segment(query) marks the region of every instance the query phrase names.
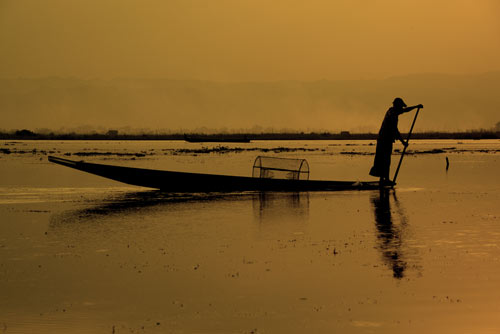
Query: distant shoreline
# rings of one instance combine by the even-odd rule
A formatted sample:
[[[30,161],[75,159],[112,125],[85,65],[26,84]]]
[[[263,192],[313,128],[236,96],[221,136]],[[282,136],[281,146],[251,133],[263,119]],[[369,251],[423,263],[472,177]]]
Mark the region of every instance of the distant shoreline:
[[[327,132],[317,133],[313,132],[309,133],[300,133],[265,133],[255,134],[249,133],[227,134],[204,134],[188,133],[189,137],[198,137],[200,142],[238,142],[238,138],[244,138],[251,141],[254,140],[377,140],[377,133],[350,133],[346,132],[338,133],[331,133]],[[172,140],[185,141],[186,134],[123,134],[116,133],[100,134],[95,133],[89,134],[64,133],[62,134],[41,134],[32,132],[28,130],[22,130],[10,133],[0,132],[0,140],[126,140],[134,141],[137,140]],[[412,139],[470,139],[474,140],[483,139],[500,139],[500,131],[485,131],[447,132],[428,132],[412,133]],[[406,138],[407,134],[402,133],[403,137]]]

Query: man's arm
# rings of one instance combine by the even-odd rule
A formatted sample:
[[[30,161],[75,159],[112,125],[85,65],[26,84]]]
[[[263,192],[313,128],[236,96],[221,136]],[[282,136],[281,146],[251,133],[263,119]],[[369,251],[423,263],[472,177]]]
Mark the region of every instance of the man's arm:
[[[408,146],[407,142],[404,140],[401,134],[397,128],[396,131],[396,135],[397,139],[401,141],[401,142],[404,146]]]
[[[421,109],[424,106],[421,104],[413,106],[412,106],[405,108],[404,108],[402,113],[405,113],[417,108]],[[408,144],[403,138],[401,134],[397,128],[396,131],[396,136],[401,142],[405,147],[409,145]]]
[[[403,113],[409,112],[413,110],[413,109],[420,108],[420,109],[424,108],[422,104],[418,104],[420,105],[411,106],[403,109]]]

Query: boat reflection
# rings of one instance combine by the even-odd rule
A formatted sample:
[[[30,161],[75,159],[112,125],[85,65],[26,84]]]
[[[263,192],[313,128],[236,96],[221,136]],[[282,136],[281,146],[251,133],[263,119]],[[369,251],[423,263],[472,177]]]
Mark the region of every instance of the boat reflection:
[[[139,192],[127,192],[96,199],[88,203],[83,202],[81,208],[60,212],[51,216],[49,225],[49,229],[54,230],[89,229],[104,225],[113,226],[111,225],[121,226],[120,222],[130,222],[142,220],[145,215],[150,217],[155,216],[159,217],[176,212],[199,210],[206,210],[206,205],[221,205],[221,210],[227,210],[227,201],[252,201],[254,220],[258,221],[261,227],[268,231],[273,226],[277,228],[281,227],[298,231],[302,230],[300,226],[309,219],[309,193],[274,193],[270,192],[224,193],[172,194],[159,191],[141,191]]]
[[[146,214],[158,211],[164,211],[174,207],[179,208],[179,206],[195,203],[211,201],[228,200],[250,196],[246,194],[206,193],[175,194],[162,192],[158,190],[151,191],[129,192],[112,195],[92,201],[83,208],[75,210],[69,210],[52,216],[50,222],[50,228],[56,228],[75,224],[101,223],[112,220],[115,218],[120,219]]]
[[[407,268],[407,263],[404,249],[405,249],[403,234],[407,226],[407,218],[403,211],[400,207],[395,192],[388,189],[381,189],[378,194],[371,197],[371,201],[374,209],[375,223],[377,230],[378,249],[381,251],[384,262],[392,269],[394,278],[398,279],[402,279],[405,275]],[[391,192],[393,194],[394,202],[398,207],[397,216],[393,217],[391,209],[390,196]]]
[[[101,224],[106,222],[123,219],[129,219],[141,215],[173,210],[179,210],[188,206],[212,203],[218,203],[230,201],[247,201],[251,199],[254,210],[254,218],[262,223],[276,224],[283,221],[302,223],[309,217],[309,193],[279,193],[267,192],[233,193],[204,193],[174,194],[153,190],[151,191],[129,192],[111,195],[93,200],[89,203],[83,203],[84,207],[74,210],[69,210],[53,215],[50,220],[50,228],[69,227],[73,225],[84,225]]]

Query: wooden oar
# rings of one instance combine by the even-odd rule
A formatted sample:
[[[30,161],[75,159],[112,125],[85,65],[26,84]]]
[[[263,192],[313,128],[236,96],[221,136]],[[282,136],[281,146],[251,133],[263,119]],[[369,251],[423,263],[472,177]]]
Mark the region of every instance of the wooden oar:
[[[402,153],[393,179],[393,183],[392,187],[394,187],[403,159],[411,136],[412,131],[418,115],[420,108],[417,109],[417,110],[408,135],[406,142],[407,145],[406,146],[405,145]]]

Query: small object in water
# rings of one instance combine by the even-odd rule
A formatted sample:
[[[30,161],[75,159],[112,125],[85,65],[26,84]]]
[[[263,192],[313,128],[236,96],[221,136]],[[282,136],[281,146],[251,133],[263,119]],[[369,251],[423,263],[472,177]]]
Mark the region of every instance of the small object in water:
[[[449,160],[447,156],[446,158],[446,171],[448,171],[449,167]]]

